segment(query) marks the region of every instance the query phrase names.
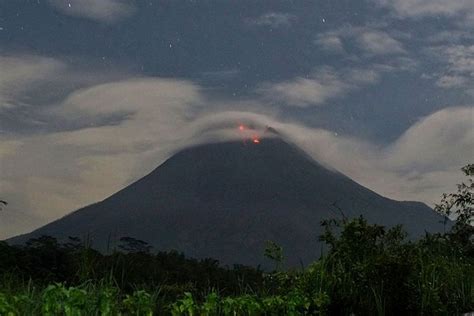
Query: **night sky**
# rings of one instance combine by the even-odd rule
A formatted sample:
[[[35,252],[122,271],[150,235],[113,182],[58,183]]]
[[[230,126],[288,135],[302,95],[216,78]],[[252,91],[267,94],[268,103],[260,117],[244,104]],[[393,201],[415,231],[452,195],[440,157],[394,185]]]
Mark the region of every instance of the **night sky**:
[[[84,0],[0,0],[0,198],[9,201],[0,218],[0,239],[26,232],[82,206],[101,200],[146,174],[177,150],[192,144],[238,137],[238,124],[249,126],[259,133],[267,126],[272,126],[328,167],[337,169],[369,188],[388,197],[401,200],[418,200],[434,206],[442,193],[452,191],[462,178],[459,169],[474,158],[474,0],[321,0],[313,1],[237,0],[174,0],[160,1]]]

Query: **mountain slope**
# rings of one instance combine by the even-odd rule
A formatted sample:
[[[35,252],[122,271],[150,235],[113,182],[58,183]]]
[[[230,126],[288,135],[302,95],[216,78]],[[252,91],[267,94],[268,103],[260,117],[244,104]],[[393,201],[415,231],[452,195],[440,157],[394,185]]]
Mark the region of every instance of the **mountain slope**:
[[[271,240],[283,246],[289,265],[308,263],[320,254],[321,248],[318,237],[321,231],[319,223],[323,219],[341,216],[334,203],[349,217],[363,215],[371,222],[387,225],[403,224],[411,236],[420,236],[426,231],[437,231],[441,229],[440,217],[423,203],[394,201],[383,197],[363,187],[340,173],[326,169],[296,147],[278,138],[268,138],[255,145],[236,142],[202,145],[178,152],[148,175],[101,202],[86,207],[72,213],[29,234],[11,239],[16,243],[44,234],[64,238],[68,236],[90,236],[98,248],[105,249],[108,240],[116,240],[125,235],[148,241],[157,250],[177,249],[192,257],[214,257],[228,264],[238,263],[255,265],[263,262],[264,241]]]

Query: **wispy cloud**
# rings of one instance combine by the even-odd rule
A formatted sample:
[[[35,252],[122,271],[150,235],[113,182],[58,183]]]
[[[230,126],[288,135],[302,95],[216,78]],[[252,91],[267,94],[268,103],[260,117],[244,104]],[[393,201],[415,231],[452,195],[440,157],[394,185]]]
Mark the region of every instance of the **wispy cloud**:
[[[44,84],[46,80],[49,82],[66,68],[65,64],[55,59],[35,56],[5,56],[0,55],[0,69],[2,69],[0,73],[0,109],[14,107],[23,102],[21,96],[27,91],[39,85]]]
[[[364,31],[357,35],[357,40],[360,47],[365,51],[369,53],[377,55],[398,54],[402,54],[406,52],[403,47],[402,43],[393,38],[387,33],[380,31]]]
[[[318,35],[315,41],[315,44],[324,50],[330,52],[335,53],[339,53],[343,54],[346,53],[344,48],[344,44],[343,41],[340,36],[331,32],[332,33],[325,33]]]
[[[318,34],[315,41],[316,45],[325,50],[335,51],[340,53],[345,51],[344,47],[347,43],[354,44],[360,49],[362,53],[370,56],[391,55],[398,55],[407,53],[402,43],[387,32],[376,28],[365,26],[346,26],[338,29]]]
[[[330,99],[343,97],[350,92],[361,88],[367,85],[376,83],[383,68],[371,67],[366,69],[360,68],[351,68],[339,70],[326,66],[316,70],[312,73],[304,77],[298,77],[284,82],[270,83],[265,83],[260,86],[258,91],[265,100],[289,106],[305,107],[319,105],[324,105]]]
[[[36,226],[43,224],[91,201],[98,200],[114,192],[137,176],[149,171],[150,164],[142,164],[144,159],[159,160],[164,158],[188,135],[185,126],[191,111],[185,110],[200,99],[198,87],[186,82],[163,79],[151,79],[143,78],[109,83],[78,90],[56,105],[53,120],[81,121],[83,126],[92,125],[83,128],[29,136],[5,136],[0,143],[0,157],[2,194],[11,202],[8,210],[14,214],[18,211],[27,210],[27,214],[38,215]],[[118,124],[106,124],[96,125],[97,116],[106,117],[126,112],[130,115]]]
[[[462,18],[464,22],[468,22],[467,25],[471,25],[474,21],[474,2],[470,0],[372,0],[375,2],[383,6],[393,9],[400,17],[411,17],[411,18],[442,15],[449,17],[455,17]]]
[[[259,91],[265,99],[291,106],[305,107],[307,106],[324,104],[328,99],[343,95],[347,91],[351,89],[351,86],[344,82],[336,72],[331,69],[325,69],[305,77],[298,77],[285,82],[262,84]]]
[[[383,146],[378,145],[356,138],[337,136],[329,131],[308,128],[298,124],[277,124],[275,125],[319,161],[344,173],[363,185],[383,195],[400,200],[418,200],[432,205],[439,201],[440,195],[444,192],[451,192],[462,178],[459,168],[468,162],[466,157],[471,157],[474,144],[474,107],[459,107],[442,110],[421,119],[404,132],[400,137],[390,144]]]
[[[437,78],[436,84],[441,87],[446,88],[464,88],[467,90],[472,90],[474,86],[474,45],[449,45],[442,45],[431,48],[430,51],[437,59],[445,65],[442,73],[433,75]]]
[[[292,25],[297,19],[295,15],[287,13],[275,12],[269,12],[254,18],[249,18],[245,20],[248,25],[259,26],[265,26],[275,28],[284,27],[288,27]]]
[[[132,15],[135,10],[132,1],[118,0],[48,0],[49,3],[55,8],[61,12],[68,15],[86,18],[100,22],[112,23]]]
[[[8,110],[16,112],[36,110],[41,105],[46,105],[61,101],[67,95],[72,91],[112,80],[118,80],[125,75],[119,71],[120,66],[111,71],[103,72],[100,66],[96,67],[92,64],[76,67],[59,59],[35,55],[16,55],[0,54],[0,104],[0,113]],[[131,76],[128,72],[127,77]]]

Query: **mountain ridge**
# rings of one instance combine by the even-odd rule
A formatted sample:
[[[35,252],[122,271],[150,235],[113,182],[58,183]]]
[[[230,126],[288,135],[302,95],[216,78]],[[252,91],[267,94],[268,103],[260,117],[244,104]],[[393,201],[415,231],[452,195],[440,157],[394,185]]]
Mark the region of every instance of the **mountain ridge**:
[[[89,235],[95,241],[94,246],[103,251],[106,247],[103,242],[129,236],[147,241],[157,250],[179,250],[192,257],[213,257],[226,264],[237,263],[255,265],[264,263],[263,252],[265,241],[272,240],[282,245],[291,266],[299,265],[301,260],[307,264],[321,252],[318,237],[321,232],[320,221],[328,218],[341,217],[338,207],[350,218],[362,215],[371,222],[391,226],[403,224],[411,237],[422,236],[427,231],[436,232],[441,230],[440,217],[431,209],[421,202],[397,201],[386,198],[364,187],[338,171],[327,169],[294,144],[288,143],[280,137],[264,138],[257,144],[236,141],[199,145],[179,151],[144,177],[103,200],[75,211],[28,234],[15,237],[9,242],[21,243],[32,237],[47,234],[63,239],[68,237]]]

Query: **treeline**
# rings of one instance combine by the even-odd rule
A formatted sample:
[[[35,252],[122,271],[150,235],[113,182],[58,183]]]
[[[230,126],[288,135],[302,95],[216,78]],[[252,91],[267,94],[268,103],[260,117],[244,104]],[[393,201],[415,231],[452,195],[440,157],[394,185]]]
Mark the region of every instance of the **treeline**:
[[[121,247],[112,254],[105,255],[87,246],[77,238],[71,238],[69,243],[59,244],[55,238],[48,236],[41,237],[29,240],[24,246],[10,246],[4,242],[0,243],[0,275],[15,281],[9,283],[4,281],[3,285],[9,285],[14,287],[18,284],[25,284],[30,281],[37,285],[47,286],[49,284],[61,282],[70,285],[78,285],[89,280],[107,280],[122,291],[127,293],[133,290],[138,286],[143,289],[153,289],[160,287],[161,293],[174,299],[186,291],[198,293],[203,293],[211,289],[219,290],[228,295],[236,295],[243,291],[242,287],[261,288],[263,283],[263,273],[259,269],[237,265],[230,268],[220,266],[218,261],[213,259],[203,259],[199,260],[185,257],[183,253],[173,252],[165,252],[151,253],[144,242],[129,237],[123,238]]]

